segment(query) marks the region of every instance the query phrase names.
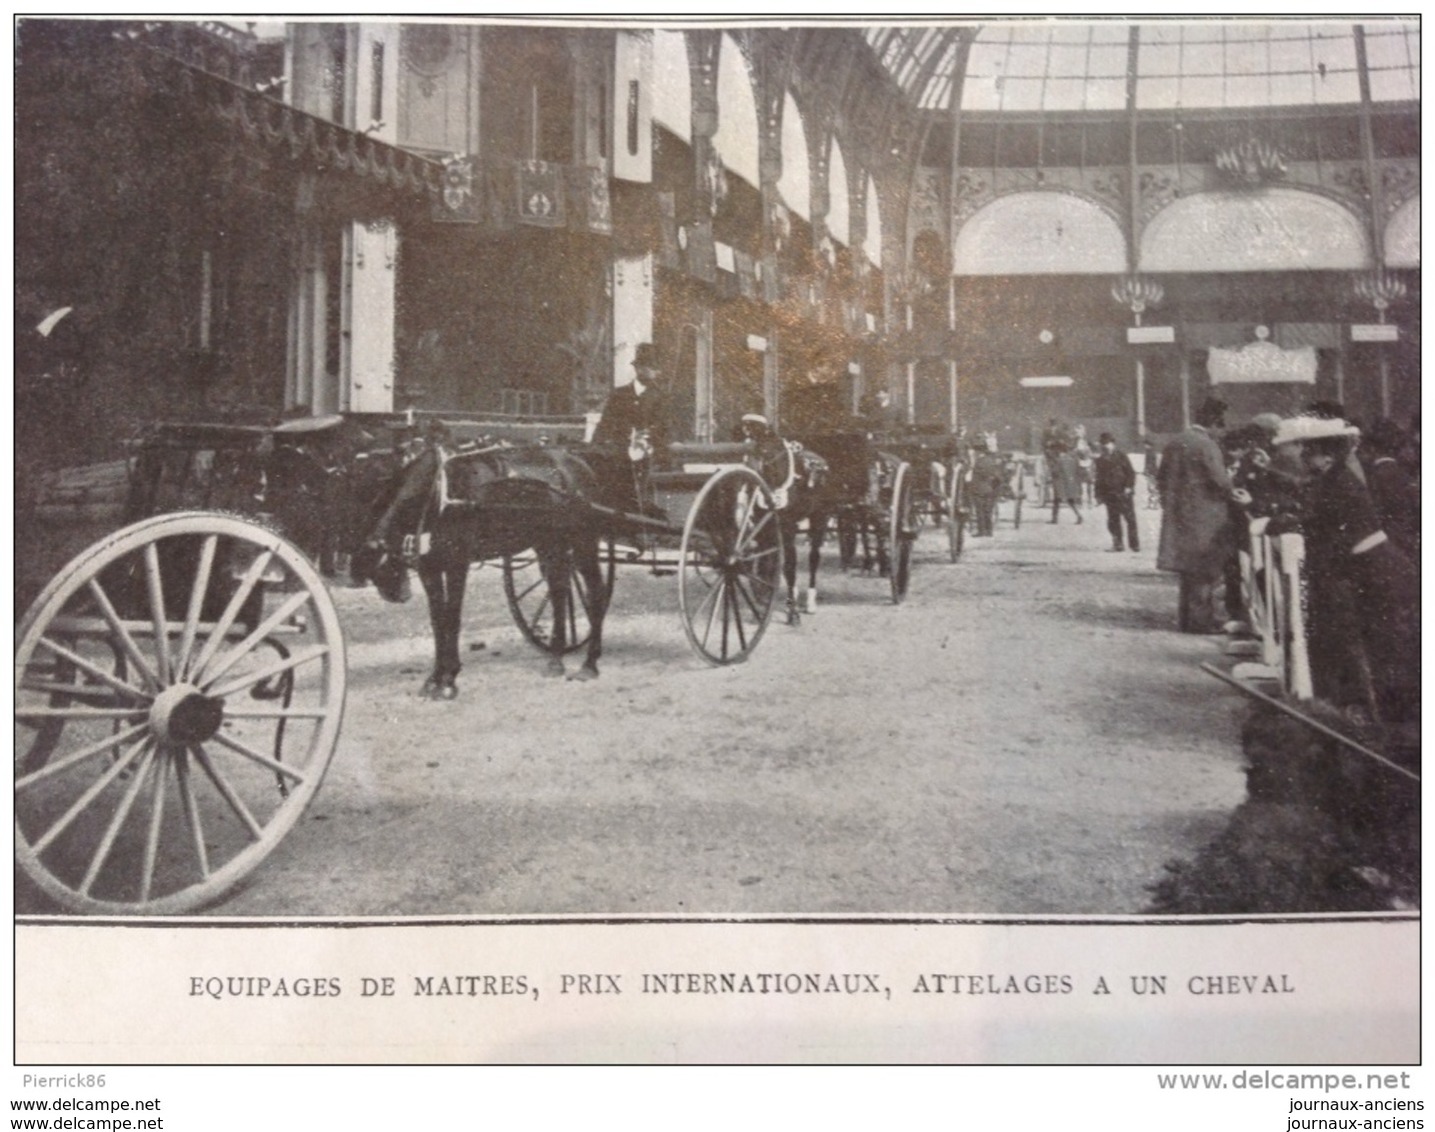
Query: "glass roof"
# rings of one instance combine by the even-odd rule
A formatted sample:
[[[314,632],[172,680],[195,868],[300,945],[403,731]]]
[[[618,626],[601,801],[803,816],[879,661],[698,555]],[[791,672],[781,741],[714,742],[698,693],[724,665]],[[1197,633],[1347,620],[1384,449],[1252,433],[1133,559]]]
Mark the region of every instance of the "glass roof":
[[[1356,25],[1332,22],[1271,19],[1262,21],[1213,20],[1132,24],[1123,20],[1026,22],[866,28],[864,34],[881,64],[910,97],[923,109],[949,109],[959,48],[964,39],[972,39],[961,96],[964,111],[1118,111],[1126,108],[1129,84],[1138,110],[1242,108],[1347,104],[1361,101]],[[1416,19],[1374,18],[1362,25],[1371,100],[1419,100],[1419,23]],[[1127,80],[1134,46],[1136,65],[1134,85]]]

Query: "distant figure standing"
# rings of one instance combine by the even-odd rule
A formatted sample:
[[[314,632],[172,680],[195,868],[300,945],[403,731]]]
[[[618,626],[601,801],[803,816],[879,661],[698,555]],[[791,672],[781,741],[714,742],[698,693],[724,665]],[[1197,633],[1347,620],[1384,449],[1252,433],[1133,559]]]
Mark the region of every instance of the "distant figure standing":
[[[1107,526],[1112,539],[1111,551],[1122,552],[1128,544],[1132,552],[1140,551],[1140,541],[1134,506],[1135,472],[1128,455],[1118,449],[1113,434],[1103,432],[1099,439],[1099,454],[1094,457],[1094,496],[1096,503],[1105,505],[1107,512]]]
[[[1221,630],[1213,605],[1215,583],[1220,579],[1234,540],[1229,506],[1232,487],[1221,448],[1211,432],[1223,426],[1226,403],[1211,397],[1199,409],[1194,423],[1169,443],[1162,455],[1158,477],[1163,510],[1157,568],[1180,574],[1178,625],[1180,632],[1210,634]]]
[[[1086,434],[1085,425],[1079,424],[1074,427],[1075,438],[1072,450],[1076,465],[1076,475],[1079,501],[1084,506],[1089,506],[1096,502],[1094,491],[1094,455]]]
[[[1078,506],[1079,492],[1076,460],[1065,440],[1056,440],[1048,451],[1047,456],[1051,479],[1051,498],[1052,516],[1049,523],[1057,524],[1062,503],[1068,504],[1075,515],[1077,524],[1084,522]]]
[[[985,433],[981,449],[974,450],[970,483],[970,491],[975,519],[974,537],[990,537],[994,534],[995,510],[1005,478],[1004,463],[997,450],[997,439],[995,433]]]

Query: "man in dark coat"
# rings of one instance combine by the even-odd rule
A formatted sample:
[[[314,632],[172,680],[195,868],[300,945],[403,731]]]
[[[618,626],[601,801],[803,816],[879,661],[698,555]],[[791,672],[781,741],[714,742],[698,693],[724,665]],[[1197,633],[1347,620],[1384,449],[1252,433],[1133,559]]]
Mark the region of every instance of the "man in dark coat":
[[[1134,553],[1140,550],[1139,532],[1137,527],[1134,503],[1135,473],[1129,457],[1117,448],[1114,435],[1104,431],[1099,437],[1099,451],[1094,460],[1094,499],[1099,504],[1104,504],[1107,510],[1107,526],[1112,538],[1112,551],[1121,552],[1127,544]]]
[[[589,458],[600,483],[604,502],[622,511],[641,512],[650,509],[652,502],[648,475],[652,467],[665,461],[668,441],[665,400],[656,348],[647,342],[637,345],[633,360],[634,380],[616,388],[609,396],[591,440],[594,450]]]
[[[635,377],[629,384],[617,387],[608,398],[592,438],[594,444],[619,446],[625,449],[635,444],[645,444],[653,452],[665,452],[667,442],[664,400],[656,348],[649,342],[636,346],[633,362]]]
[[[997,439],[995,433],[985,433],[982,438],[982,447],[973,451],[969,484],[970,495],[975,519],[974,537],[990,537],[994,534],[995,509],[1007,476],[1004,462],[997,450]]]
[[[1163,509],[1157,568],[1180,574],[1178,625],[1182,632],[1208,634],[1221,631],[1213,603],[1215,583],[1222,577],[1224,564],[1234,545],[1230,509],[1232,486],[1221,449],[1212,431],[1222,428],[1226,404],[1212,397],[1202,405],[1193,424],[1168,444],[1161,458],[1158,480]]]
[[[1420,520],[1419,491],[1413,479],[1399,459],[1406,442],[1404,432],[1393,420],[1383,418],[1376,421],[1359,449],[1360,454],[1367,456],[1366,483],[1386,533],[1402,553],[1413,562],[1419,562]]]

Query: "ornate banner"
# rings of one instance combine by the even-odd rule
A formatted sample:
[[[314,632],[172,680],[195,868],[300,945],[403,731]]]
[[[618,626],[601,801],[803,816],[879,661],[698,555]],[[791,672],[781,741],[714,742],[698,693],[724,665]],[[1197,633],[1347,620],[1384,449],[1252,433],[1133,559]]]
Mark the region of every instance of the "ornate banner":
[[[526,161],[519,164],[517,177],[518,195],[518,220],[525,224],[548,227],[562,226],[565,222],[564,194],[559,166],[539,161]]]
[[[574,169],[574,199],[582,200],[585,205],[586,226],[589,231],[610,236],[613,230],[612,208],[607,176],[603,168],[579,166]]]
[[[433,218],[438,221],[468,223],[478,223],[485,219],[483,209],[484,203],[483,194],[479,189],[482,182],[480,177],[476,182],[473,158],[457,155],[444,159],[441,198],[433,207]]]
[[[1212,348],[1208,352],[1208,371],[1212,384],[1259,383],[1315,383],[1317,370],[1316,349],[1312,346],[1286,350],[1269,341],[1257,341],[1237,350]]]

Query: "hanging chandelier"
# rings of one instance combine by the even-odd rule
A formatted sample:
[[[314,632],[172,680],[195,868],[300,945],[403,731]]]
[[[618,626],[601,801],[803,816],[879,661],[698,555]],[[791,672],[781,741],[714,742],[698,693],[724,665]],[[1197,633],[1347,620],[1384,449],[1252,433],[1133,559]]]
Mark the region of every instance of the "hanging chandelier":
[[[1164,286],[1158,281],[1136,274],[1128,274],[1118,278],[1112,287],[1111,294],[1114,301],[1132,312],[1138,318],[1146,309],[1159,307],[1165,298]]]
[[[1356,276],[1353,285],[1354,294],[1360,299],[1372,305],[1382,318],[1389,307],[1404,298],[1407,292],[1406,284],[1399,278],[1386,272],[1385,268],[1378,268]]]

